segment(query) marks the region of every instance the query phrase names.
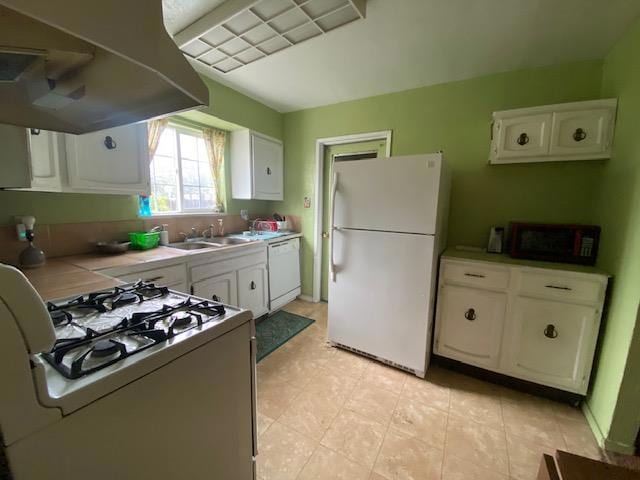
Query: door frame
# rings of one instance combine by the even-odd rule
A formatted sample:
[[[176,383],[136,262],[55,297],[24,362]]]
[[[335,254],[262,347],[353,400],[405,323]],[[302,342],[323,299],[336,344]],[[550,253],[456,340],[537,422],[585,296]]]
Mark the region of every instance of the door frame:
[[[313,287],[312,302],[319,302],[321,298],[322,268],[322,232],[323,208],[323,163],[326,148],[330,146],[378,140],[386,140],[386,157],[391,156],[391,152],[392,130],[380,131],[323,138],[316,139],[315,158],[315,192],[314,235],[314,242],[313,251],[314,255],[313,264]]]

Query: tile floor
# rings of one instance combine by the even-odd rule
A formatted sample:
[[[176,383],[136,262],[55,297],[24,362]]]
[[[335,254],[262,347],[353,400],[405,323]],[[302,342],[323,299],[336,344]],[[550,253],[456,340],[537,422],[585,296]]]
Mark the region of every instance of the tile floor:
[[[601,458],[601,453],[580,410],[478,380],[435,366],[430,367],[424,380],[359,356],[326,345],[327,305],[295,301],[286,307],[288,311],[315,319],[315,323],[258,364],[258,429],[259,433],[258,478],[262,480],[407,480],[411,479],[430,480],[522,480],[535,479],[542,453],[561,449],[593,458]]]

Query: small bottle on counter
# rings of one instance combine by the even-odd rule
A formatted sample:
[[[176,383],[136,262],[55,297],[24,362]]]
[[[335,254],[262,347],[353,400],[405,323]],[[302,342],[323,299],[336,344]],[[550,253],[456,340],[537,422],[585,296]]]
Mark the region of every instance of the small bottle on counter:
[[[162,229],[159,233],[160,235],[159,244],[165,246],[169,244],[169,239],[168,224],[163,224]]]

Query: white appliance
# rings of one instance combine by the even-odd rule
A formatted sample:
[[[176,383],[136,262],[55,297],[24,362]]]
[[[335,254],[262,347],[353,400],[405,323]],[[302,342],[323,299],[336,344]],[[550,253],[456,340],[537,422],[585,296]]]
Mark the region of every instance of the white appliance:
[[[335,160],[333,165],[332,198],[332,224],[331,233],[328,323],[328,339],[334,344],[365,354],[424,377],[430,353],[435,284],[438,254],[444,249],[450,185],[449,175],[441,153],[436,154],[355,160]]]
[[[270,299],[270,311],[272,312],[279,309],[296,298],[301,294],[300,265],[300,238],[291,239],[280,241],[273,240],[268,246],[269,293]]]
[[[12,267],[0,264],[0,401],[0,426],[5,454],[14,480],[66,479],[191,479],[220,478],[244,480],[255,477],[256,433],[255,400],[255,349],[254,328],[251,313],[142,282],[44,304],[22,273]]]

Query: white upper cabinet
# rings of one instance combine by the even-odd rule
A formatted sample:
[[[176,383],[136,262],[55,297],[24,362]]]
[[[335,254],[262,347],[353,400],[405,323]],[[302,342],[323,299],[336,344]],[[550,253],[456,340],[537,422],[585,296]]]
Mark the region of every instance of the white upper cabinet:
[[[241,199],[284,200],[283,179],[283,146],[281,141],[249,130],[232,131],[230,148],[232,183],[232,198]]]
[[[64,165],[60,162],[61,154],[61,148],[64,149],[64,135],[54,132],[36,129],[29,129],[28,132],[30,152],[31,168],[31,190],[50,191],[63,191],[63,171]],[[62,149],[62,156],[64,157],[64,151]]]
[[[493,113],[492,141],[489,161],[493,164],[580,160],[610,158],[617,103],[617,99],[605,99],[503,111]]]
[[[2,124],[0,127],[0,188],[27,188],[31,186],[31,170],[29,154],[29,147],[28,132],[25,128]]]
[[[66,153],[69,185],[73,190],[90,191],[98,193],[149,194],[149,164],[147,140],[147,127],[145,123],[123,126],[82,135],[66,135]]]

